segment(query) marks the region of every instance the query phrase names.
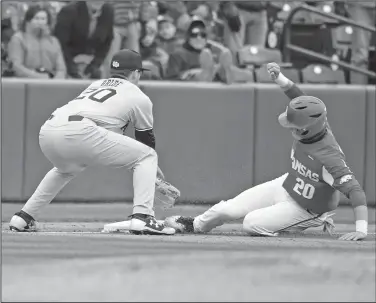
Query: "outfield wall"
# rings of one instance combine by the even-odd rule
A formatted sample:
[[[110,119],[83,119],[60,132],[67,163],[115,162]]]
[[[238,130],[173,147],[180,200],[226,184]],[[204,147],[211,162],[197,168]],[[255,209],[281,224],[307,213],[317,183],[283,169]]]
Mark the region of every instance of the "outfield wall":
[[[214,202],[232,197],[247,188],[283,174],[290,164],[289,156],[292,140],[290,133],[279,126],[276,116],[286,108],[288,99],[276,85],[262,84],[233,85],[159,82],[143,82],[141,87],[154,103],[155,129],[160,166],[168,179],[182,191],[182,201]],[[54,80],[43,82],[37,80],[3,79],[2,86],[1,127],[2,131],[2,201],[23,201],[29,197],[45,174],[52,166],[44,157],[39,147],[38,138],[39,128],[56,108],[65,104],[88,85],[87,81]],[[375,204],[375,87],[340,85],[300,85],[305,92],[323,99],[327,105],[330,124],[347,157],[348,163],[365,189],[369,203]],[[118,201],[131,200],[133,194],[131,174],[126,170],[105,168],[90,168],[75,179],[58,195],[58,200],[93,201]],[[133,136],[133,130],[129,128],[128,133]]]

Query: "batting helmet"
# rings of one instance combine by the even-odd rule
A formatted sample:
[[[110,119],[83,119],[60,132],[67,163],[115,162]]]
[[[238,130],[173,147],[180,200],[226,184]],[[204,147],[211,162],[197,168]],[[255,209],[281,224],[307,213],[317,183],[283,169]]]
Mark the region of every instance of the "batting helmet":
[[[315,97],[309,96],[300,96],[290,101],[285,112],[279,115],[278,121],[283,127],[292,129],[294,137],[299,140],[303,139],[307,139],[311,138],[326,128],[327,124],[327,113],[325,104],[319,99]]]

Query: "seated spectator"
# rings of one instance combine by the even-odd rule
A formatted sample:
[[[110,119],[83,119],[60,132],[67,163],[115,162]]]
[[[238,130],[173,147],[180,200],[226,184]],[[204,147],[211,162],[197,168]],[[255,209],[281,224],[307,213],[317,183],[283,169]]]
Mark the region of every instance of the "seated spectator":
[[[71,78],[84,78],[97,79],[102,77],[101,67],[108,52],[113,38],[113,29],[114,15],[112,6],[108,3],[104,3],[104,1],[77,1],[62,7],[58,14],[55,29],[55,34],[62,46],[65,61],[67,66],[68,74]]]
[[[159,16],[158,21],[158,35],[157,40],[158,46],[158,50],[161,54],[163,52],[167,55],[163,57],[168,60],[161,62],[162,74],[166,74],[165,73],[169,56],[171,54],[184,43],[184,39],[182,39],[175,35],[176,33],[176,27],[173,22],[173,20],[170,16],[166,15],[167,16]]]
[[[215,23],[215,13],[219,6],[217,2],[199,1],[195,1],[191,2],[188,2],[186,6],[187,6],[188,12],[190,16],[196,16],[203,20],[206,23],[208,32],[208,39],[212,40],[216,40],[218,38],[214,35],[216,34],[214,29]]]
[[[188,27],[191,22],[191,17],[184,1],[158,1],[159,15],[168,15],[172,17],[173,21],[177,28],[176,35],[180,38],[185,39],[185,35]]]
[[[14,76],[14,73],[12,64],[9,59],[8,54],[8,45],[10,40],[14,33],[14,31],[11,24],[11,18],[1,19],[1,75],[4,77],[9,77]]]
[[[167,54],[171,54],[177,47],[182,45],[184,41],[184,39],[180,39],[175,35],[176,33],[176,27],[174,23],[173,24],[173,20],[170,16],[166,15],[167,16],[159,16],[158,19],[158,44],[160,48],[164,50]]]
[[[253,81],[253,75],[251,71],[239,69],[233,65],[232,56],[230,50],[219,44],[207,39],[207,28],[204,22],[200,19],[194,17],[187,31],[186,39],[182,46],[178,47],[169,57],[164,79],[175,80],[194,81],[207,82],[211,82],[217,79],[229,84],[235,82],[246,82]]]
[[[224,25],[224,43],[231,51],[235,59],[237,51],[245,45],[265,46],[267,36],[268,26],[266,4],[261,1],[226,1],[220,3],[220,12],[223,16],[225,20]]]
[[[151,70],[151,74],[147,72],[143,74],[143,79],[161,79],[162,66],[166,65],[168,58],[167,53],[158,47],[156,38],[157,38],[158,29],[157,20],[152,19],[147,22],[143,22],[141,27],[140,48],[140,54],[143,60],[143,65],[147,66],[147,68]]]
[[[156,20],[158,16],[158,6],[156,1],[145,1],[141,2],[139,19],[141,23],[144,23],[149,21],[153,19],[154,20]]]
[[[2,20],[9,19],[10,23],[10,26],[14,32],[18,31],[22,22],[25,13],[27,9],[27,5],[25,2],[15,1],[2,1],[1,6],[1,16]]]
[[[5,45],[9,45],[8,44],[15,31],[12,26],[11,20],[10,18],[6,18],[1,20],[1,42],[5,44]]]
[[[193,20],[188,28],[186,35],[186,39],[183,45],[170,54],[166,70],[165,79],[176,80],[202,81],[209,82],[213,81],[216,73],[216,69],[213,60],[211,51],[207,47],[207,32],[205,23],[199,19]]]
[[[8,46],[8,52],[9,60],[12,64],[14,75],[18,77],[24,77],[40,79],[59,78],[65,78],[66,73],[66,69],[61,48],[57,39],[51,35],[51,16],[48,10],[37,5],[32,5],[26,12],[20,31],[14,34],[11,39]]]

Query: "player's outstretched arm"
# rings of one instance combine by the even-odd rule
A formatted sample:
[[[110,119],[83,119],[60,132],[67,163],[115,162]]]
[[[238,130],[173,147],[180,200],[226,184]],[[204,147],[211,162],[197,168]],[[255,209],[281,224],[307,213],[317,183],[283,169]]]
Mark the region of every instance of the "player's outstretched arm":
[[[364,239],[367,237],[368,221],[368,210],[366,205],[360,205],[354,207],[355,220],[356,224],[356,230],[357,231],[348,233],[340,237],[339,240],[355,241]]]
[[[341,240],[355,241],[364,239],[367,235],[368,231],[368,211],[365,192],[361,187],[355,177],[350,175],[346,175],[341,178],[344,182],[351,177],[354,179],[349,181],[349,188],[342,191],[349,199],[353,207],[355,220],[355,232],[351,232],[344,235],[339,238]]]
[[[346,196],[350,201],[354,210],[355,224],[355,231],[345,234],[338,239],[342,240],[350,240],[354,241],[366,238],[368,230],[368,214],[366,194],[360,185],[355,176],[346,163],[344,154],[341,152],[339,153],[340,148],[326,148],[319,151],[322,153],[320,157],[326,170],[331,177],[327,180],[328,184]]]
[[[272,62],[267,64],[267,70],[269,74],[269,75],[274,82],[279,85],[284,92],[291,100],[295,98],[300,96],[305,95],[296,85],[296,84],[286,77],[283,74],[280,69],[280,66],[276,63]]]

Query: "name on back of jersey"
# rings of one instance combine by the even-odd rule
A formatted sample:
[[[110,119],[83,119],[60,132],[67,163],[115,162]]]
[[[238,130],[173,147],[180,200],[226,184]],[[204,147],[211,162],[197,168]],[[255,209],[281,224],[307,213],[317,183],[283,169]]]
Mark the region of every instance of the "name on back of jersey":
[[[116,80],[118,79],[109,78],[111,79],[107,79],[102,82],[100,86],[109,86],[116,87],[123,83],[121,80]]]
[[[299,173],[301,175],[315,182],[319,182],[319,176],[317,173],[313,173],[310,169],[305,166],[299,161],[294,157],[294,152],[292,151],[291,155],[292,165],[292,169]]]

